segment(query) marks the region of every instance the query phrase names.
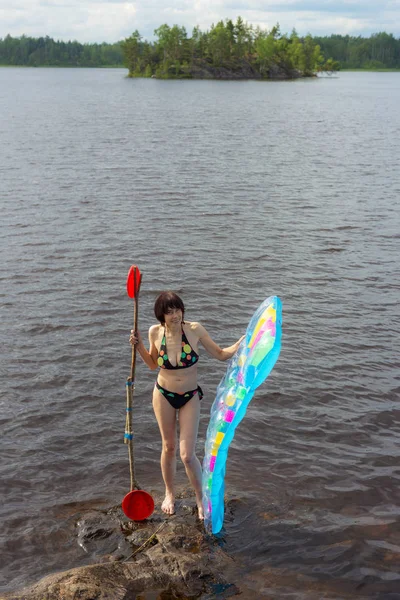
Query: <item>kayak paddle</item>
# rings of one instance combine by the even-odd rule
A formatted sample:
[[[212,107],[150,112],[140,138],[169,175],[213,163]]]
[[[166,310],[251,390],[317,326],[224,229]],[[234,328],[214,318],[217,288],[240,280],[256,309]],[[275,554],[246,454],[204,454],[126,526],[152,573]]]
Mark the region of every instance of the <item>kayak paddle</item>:
[[[131,491],[122,499],[122,507],[123,511],[128,518],[135,521],[147,519],[154,512],[154,501],[151,495],[145,491],[141,490],[134,473],[134,458],[133,445],[132,422],[132,413],[134,386],[135,380],[136,345],[132,345],[131,373],[126,383],[126,395],[127,399],[125,432],[124,441],[128,445]],[[134,300],[134,306],[133,331],[137,335],[138,313],[138,298],[142,276],[139,269],[136,265],[132,265],[128,272],[127,283],[127,290],[128,296]]]

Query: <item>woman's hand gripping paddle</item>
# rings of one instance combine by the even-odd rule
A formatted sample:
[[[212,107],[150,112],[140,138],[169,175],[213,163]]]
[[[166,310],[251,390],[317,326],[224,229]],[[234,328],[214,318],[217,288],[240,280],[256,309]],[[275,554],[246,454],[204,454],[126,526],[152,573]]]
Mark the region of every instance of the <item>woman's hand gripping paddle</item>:
[[[130,469],[131,486],[131,490],[124,498],[122,502],[122,507],[123,511],[128,518],[135,521],[143,520],[149,517],[154,511],[154,500],[150,494],[140,489],[134,474],[134,459],[133,446],[132,423],[132,415],[133,395],[135,376],[136,346],[132,345],[132,351],[131,372],[126,384],[127,397],[126,422],[124,441],[128,445]],[[141,274],[139,268],[133,264],[128,272],[127,283],[127,290],[128,296],[134,300],[134,315],[133,332],[137,333],[138,311],[138,298],[141,281]]]

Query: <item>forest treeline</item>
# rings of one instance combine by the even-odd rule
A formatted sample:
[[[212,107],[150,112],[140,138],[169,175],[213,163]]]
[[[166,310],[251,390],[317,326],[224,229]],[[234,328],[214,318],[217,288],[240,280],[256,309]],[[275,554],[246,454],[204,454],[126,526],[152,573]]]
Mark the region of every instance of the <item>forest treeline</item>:
[[[114,66],[128,66],[129,56],[125,59],[126,45],[132,39],[134,47],[137,41],[141,58],[151,54],[154,60],[155,45],[161,41],[159,35],[156,42],[150,43],[143,41],[139,33],[135,32],[129,39],[112,44],[103,43],[97,44],[82,44],[76,41],[56,41],[48,36],[36,38],[26,36],[14,37],[8,35],[4,38],[0,38],[0,65],[45,66],[93,67]],[[363,68],[368,69],[391,68],[400,68],[400,41],[391,34],[380,32],[367,38],[337,35],[325,36],[309,36],[314,44],[320,46],[320,54],[340,63],[341,68]],[[231,41],[235,34],[235,23],[224,21],[223,27],[216,25],[208,32],[202,33],[198,28],[194,28],[192,38],[188,37],[184,29],[177,26],[170,27],[171,37],[186,38],[186,55],[182,60],[190,61],[191,44],[198,47],[194,52],[203,51],[208,35],[210,44],[209,50],[218,62],[229,53],[237,56],[245,49],[249,50],[249,40],[245,38],[248,25],[244,23],[244,39],[238,29],[238,37],[235,42]],[[275,28],[275,40],[283,39],[277,46],[278,51],[287,46],[291,36],[281,36]],[[168,25],[162,25],[158,30],[162,39],[168,31]],[[269,41],[263,41],[261,45],[267,55],[271,50]],[[257,29],[252,28],[252,37],[256,35]],[[305,38],[299,38],[304,44]],[[157,63],[153,62],[153,69]]]
[[[76,41],[54,41],[50,36],[35,38],[26,36],[14,37],[7,35],[4,39],[0,38],[0,65],[31,66],[50,66],[83,67],[124,66],[124,60],[121,42],[110,44],[105,43],[97,44],[82,44]]]
[[[400,69],[400,38],[396,38],[391,34],[381,32],[372,35],[368,38],[337,35],[333,35],[326,37],[322,37],[314,36],[314,42],[320,45],[322,53],[340,62],[341,68],[346,69],[382,69],[386,68],[393,69]]]

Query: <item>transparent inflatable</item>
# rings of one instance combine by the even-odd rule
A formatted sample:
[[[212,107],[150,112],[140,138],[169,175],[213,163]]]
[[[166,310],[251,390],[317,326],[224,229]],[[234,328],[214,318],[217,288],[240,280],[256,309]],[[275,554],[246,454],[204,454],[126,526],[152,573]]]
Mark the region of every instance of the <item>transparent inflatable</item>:
[[[221,530],[224,518],[224,480],[228,450],[237,426],[243,418],[256,389],[263,383],[271,371],[279,356],[281,345],[282,303],[278,297],[273,296],[266,299],[255,312],[247,328],[245,336],[241,343],[237,352],[229,362],[226,374],[217,388],[217,395],[211,409],[211,415],[206,437],[202,487],[206,530],[214,534]]]

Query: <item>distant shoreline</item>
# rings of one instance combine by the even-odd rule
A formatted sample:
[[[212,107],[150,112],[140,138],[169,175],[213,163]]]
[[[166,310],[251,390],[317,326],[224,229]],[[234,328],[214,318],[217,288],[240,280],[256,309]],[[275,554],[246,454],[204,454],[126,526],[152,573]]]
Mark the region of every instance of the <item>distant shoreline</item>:
[[[0,68],[12,68],[45,69],[47,68],[64,69],[124,69],[128,70],[128,66],[120,65],[82,66],[62,65],[14,65],[0,64]],[[359,68],[341,68],[339,72],[400,72],[400,68],[377,68],[373,69]],[[145,77],[140,77],[136,76],[130,78],[147,78]],[[176,77],[176,79],[189,79],[181,77],[183,78]],[[175,79],[173,76],[169,79]],[[191,79],[197,79],[196,77]]]
[[[0,66],[38,66],[67,68],[122,68],[126,66],[131,74],[143,74],[147,76],[184,75],[199,59],[203,59],[212,66],[238,69],[231,63],[246,59],[263,76],[269,69],[269,65],[276,65],[286,70],[294,69],[307,75],[319,71],[321,65],[326,72],[346,71],[387,72],[400,72],[400,38],[391,33],[381,32],[365,36],[334,34],[322,36],[299,35],[294,28],[290,34],[281,32],[278,22],[272,29],[260,29],[238,16],[235,22],[228,18],[212,25],[209,30],[203,31],[196,25],[190,35],[185,27],[177,25],[170,26],[165,23],[155,30],[156,41],[148,41],[135,29],[130,37],[113,42],[103,42],[82,43],[75,40],[55,40],[47,34],[39,37],[33,37],[25,35],[0,37]]]

